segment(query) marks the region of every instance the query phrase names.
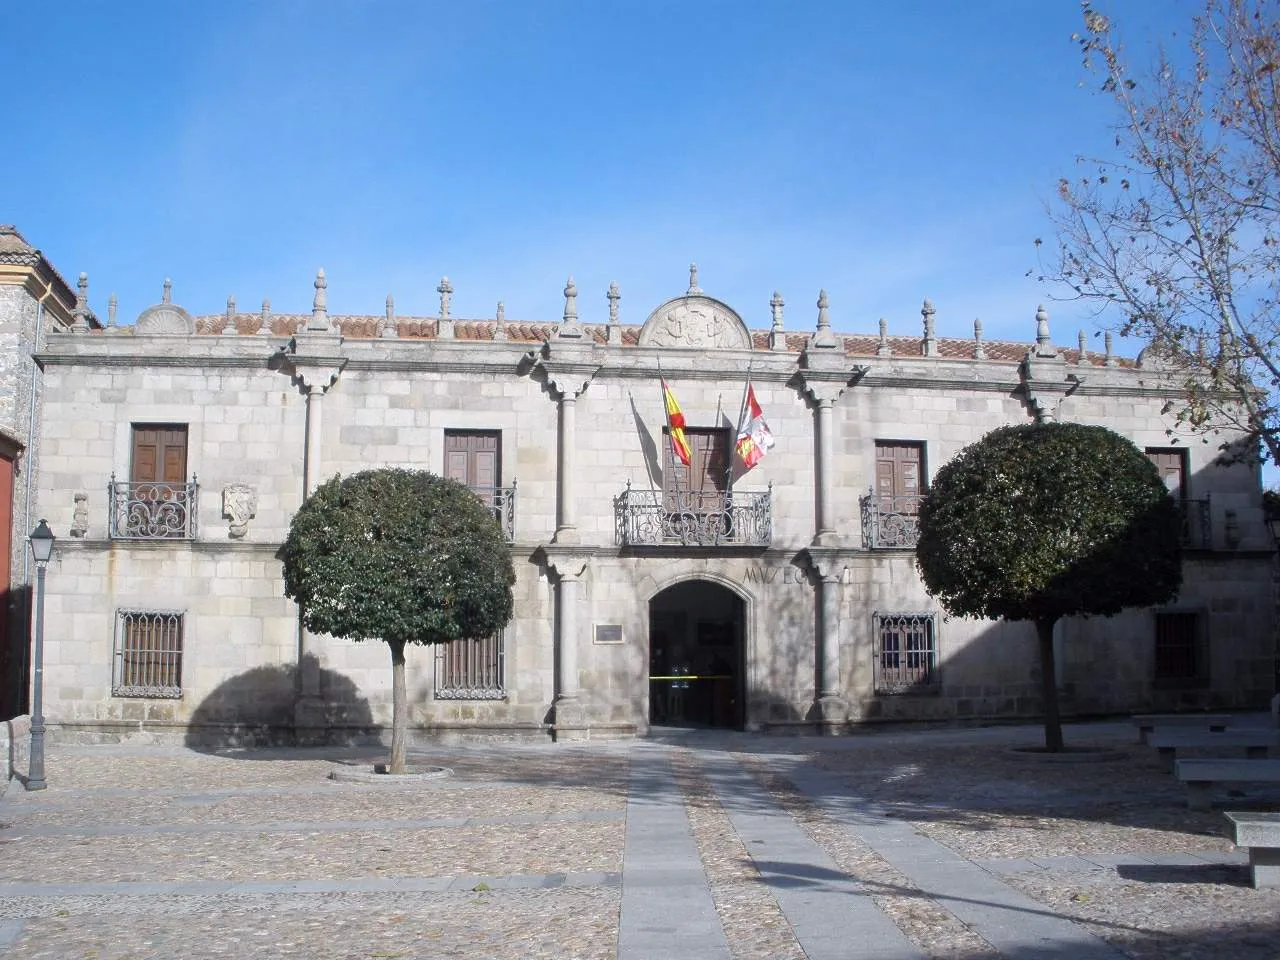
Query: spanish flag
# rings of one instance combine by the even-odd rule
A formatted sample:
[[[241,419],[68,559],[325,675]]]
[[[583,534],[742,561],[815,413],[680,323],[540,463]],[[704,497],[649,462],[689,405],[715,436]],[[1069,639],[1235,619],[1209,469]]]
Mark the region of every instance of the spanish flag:
[[[686,426],[685,417],[671,389],[663,378],[661,382],[670,439],[673,453],[685,466],[689,466],[691,462],[691,452],[685,432]]]

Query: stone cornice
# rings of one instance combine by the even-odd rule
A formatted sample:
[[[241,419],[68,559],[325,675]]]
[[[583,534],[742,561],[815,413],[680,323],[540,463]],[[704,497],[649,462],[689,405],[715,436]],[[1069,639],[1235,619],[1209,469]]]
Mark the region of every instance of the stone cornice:
[[[72,322],[76,296],[61,277],[41,255],[33,264],[0,263],[0,285],[20,285],[36,301],[44,300],[45,311],[61,326],[69,327]]]

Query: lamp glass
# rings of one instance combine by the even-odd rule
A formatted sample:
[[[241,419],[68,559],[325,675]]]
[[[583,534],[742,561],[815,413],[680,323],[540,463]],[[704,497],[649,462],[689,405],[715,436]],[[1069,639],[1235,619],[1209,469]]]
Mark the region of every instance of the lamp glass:
[[[44,519],[41,519],[29,537],[30,548],[36,563],[47,563],[51,558],[56,538]]]

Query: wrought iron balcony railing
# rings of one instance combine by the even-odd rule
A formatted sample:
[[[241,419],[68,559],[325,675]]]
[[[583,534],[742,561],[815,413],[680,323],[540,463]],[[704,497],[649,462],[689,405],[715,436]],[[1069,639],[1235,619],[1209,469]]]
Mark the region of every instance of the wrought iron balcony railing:
[[[631,488],[629,481],[627,489],[614,500],[618,542],[623,545],[742,546],[766,546],[771,543],[772,529],[771,490],[747,492],[735,491],[700,492]]]
[[[873,491],[861,499],[864,544],[870,549],[914,549],[918,539],[918,511],[922,496],[908,496],[888,497],[878,495]]]
[[[508,543],[515,542],[515,509],[516,485],[513,480],[511,487],[474,487],[470,488],[492,511]]]
[[[109,538],[114,539],[149,540],[178,539],[195,539],[197,532],[198,508],[198,484],[195,477],[186,483],[117,481],[113,473],[109,485]]]
[[[1213,545],[1210,506],[1209,498],[1203,499],[1176,499],[1180,511],[1182,524],[1182,546],[1191,549],[1211,549]]]

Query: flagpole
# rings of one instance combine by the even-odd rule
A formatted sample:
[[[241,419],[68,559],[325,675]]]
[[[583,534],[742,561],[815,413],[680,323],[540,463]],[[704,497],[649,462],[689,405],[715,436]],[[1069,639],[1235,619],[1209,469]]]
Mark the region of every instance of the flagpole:
[[[680,502],[678,482],[679,472],[676,466],[676,458],[673,446],[673,434],[670,417],[670,411],[667,403],[668,389],[659,357],[657,364],[660,380],[661,399],[667,430],[666,444],[665,448],[670,459],[673,473],[673,486],[678,504]]]
[[[737,452],[738,433],[746,410],[750,382],[751,369],[753,360],[749,359],[740,408],[739,417],[734,426],[734,436],[733,451],[729,457],[726,472],[726,489],[730,486],[730,482],[732,478],[734,456]]]

